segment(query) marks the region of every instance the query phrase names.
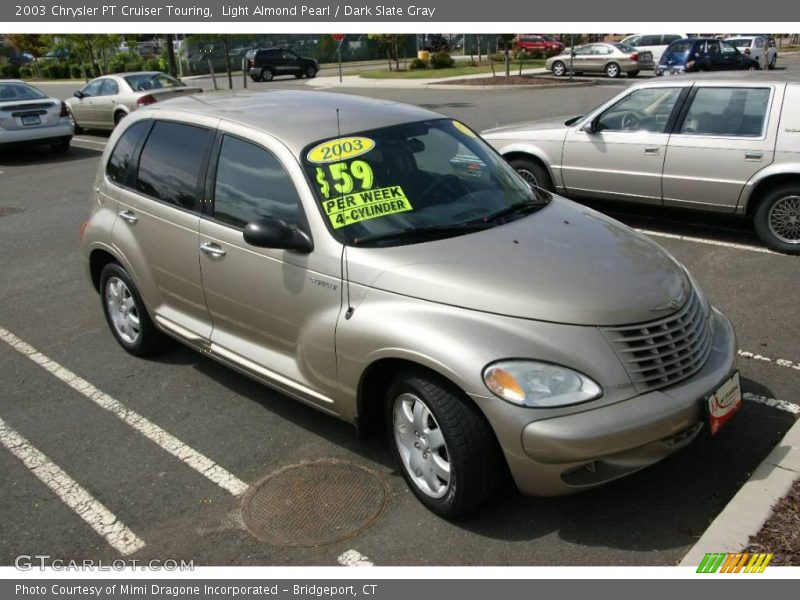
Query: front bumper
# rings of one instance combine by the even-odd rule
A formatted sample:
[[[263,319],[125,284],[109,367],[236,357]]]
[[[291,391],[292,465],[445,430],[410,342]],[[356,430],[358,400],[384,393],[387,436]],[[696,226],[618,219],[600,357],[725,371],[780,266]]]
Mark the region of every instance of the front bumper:
[[[559,495],[597,486],[655,463],[689,444],[702,428],[704,415],[702,401],[730,375],[735,365],[736,341],[732,326],[724,314],[714,310],[715,323],[712,350],[703,368],[693,376],[671,387],[637,396],[617,403],[573,414],[535,421],[524,426],[520,433],[520,451],[504,446],[510,469],[520,491],[529,495]]]

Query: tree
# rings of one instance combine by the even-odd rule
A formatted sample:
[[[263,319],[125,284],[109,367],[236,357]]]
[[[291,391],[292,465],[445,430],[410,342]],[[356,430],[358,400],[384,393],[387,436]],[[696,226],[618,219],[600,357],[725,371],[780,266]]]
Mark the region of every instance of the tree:
[[[395,65],[395,70],[399,71],[400,48],[404,47],[407,37],[405,34],[369,34],[368,39],[377,41],[379,45],[386,53],[390,72],[392,69],[392,60]]]
[[[506,78],[510,77],[510,60],[509,53],[510,47],[512,43],[515,38],[515,34],[499,34],[498,37],[498,42],[503,44],[504,52],[505,56]]]
[[[99,62],[101,58],[105,58],[106,67],[108,59],[108,51],[112,49],[116,50],[120,43],[122,37],[117,34],[61,34],[43,36],[48,52],[64,52],[71,57],[77,57],[81,62],[90,64],[94,74],[99,76],[102,72]]]
[[[33,57],[33,67],[38,77],[38,59],[46,53],[46,45],[42,35],[38,34],[7,34],[5,37],[10,46],[19,53],[30,53]]]

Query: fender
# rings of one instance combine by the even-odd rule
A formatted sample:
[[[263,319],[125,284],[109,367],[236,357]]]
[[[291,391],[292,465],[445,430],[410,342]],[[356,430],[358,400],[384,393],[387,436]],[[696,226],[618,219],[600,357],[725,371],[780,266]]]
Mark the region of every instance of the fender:
[[[493,144],[504,158],[512,154],[524,154],[529,155],[538,159],[543,163],[549,174],[555,188],[559,193],[564,191],[564,186],[561,174],[561,164],[563,141],[553,141],[549,140],[543,143],[535,143],[527,141],[509,140],[493,140]]]
[[[757,191],[761,184],[767,183],[771,178],[790,176],[795,176],[800,180],[800,156],[797,159],[790,162],[774,162],[756,173],[751,178],[744,186],[741,191],[735,213],[743,215],[748,213],[751,201],[757,200]]]

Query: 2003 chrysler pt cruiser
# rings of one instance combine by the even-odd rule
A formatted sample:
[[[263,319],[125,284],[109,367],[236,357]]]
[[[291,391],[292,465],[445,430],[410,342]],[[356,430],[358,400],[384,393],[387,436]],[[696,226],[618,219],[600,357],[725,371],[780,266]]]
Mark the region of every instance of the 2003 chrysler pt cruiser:
[[[133,113],[111,136],[96,178],[91,216],[82,230],[82,252],[112,333],[125,350],[140,356],[157,350],[168,335],[296,399],[371,431],[385,425],[396,457],[411,489],[426,506],[445,517],[462,514],[489,500],[507,466],[521,492],[534,495],[556,495],[599,485],[650,465],[690,443],[706,421],[714,431],[741,403],[738,375],[734,372],[735,338],[730,322],[712,306],[687,271],[658,245],[610,218],[529,185],[465,124],[416,107],[337,94],[277,91],[176,99]]]

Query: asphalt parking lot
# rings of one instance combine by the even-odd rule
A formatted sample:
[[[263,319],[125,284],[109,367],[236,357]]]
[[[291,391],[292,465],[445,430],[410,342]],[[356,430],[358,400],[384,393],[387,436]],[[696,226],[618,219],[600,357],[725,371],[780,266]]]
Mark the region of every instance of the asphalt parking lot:
[[[19,554],[45,554],[66,559],[131,557],[192,559],[198,564],[335,565],[363,561],[387,565],[675,565],[797,418],[800,405],[800,324],[797,314],[799,258],[765,252],[746,221],[681,212],[595,205],[643,231],[687,265],[712,301],[730,317],[738,333],[745,407],[715,438],[702,434],[690,447],[649,469],[595,491],[556,499],[524,498],[510,487],[484,512],[459,522],[445,522],[421,507],[392,463],[385,438],[360,441],[351,427],[286,398],[190,350],[175,345],[155,360],[140,360],[125,353],[112,338],[103,319],[98,296],[87,281],[77,251],[79,225],[88,213],[91,186],[107,134],[77,135],[69,155],[54,155],[46,148],[0,153],[0,379],[3,383],[0,404],[0,468],[4,482],[0,505],[0,564],[10,565]],[[245,489],[288,465],[330,458],[371,469],[385,489],[386,505],[371,525],[350,539],[319,547],[303,548],[262,542],[247,530],[240,515]],[[482,129],[497,124],[579,114],[619,91],[619,85],[602,85],[576,89],[512,90],[500,94],[477,90],[365,90],[358,93],[421,104]],[[87,518],[114,532],[104,538],[87,525]],[[271,87],[297,86],[287,80]]]

